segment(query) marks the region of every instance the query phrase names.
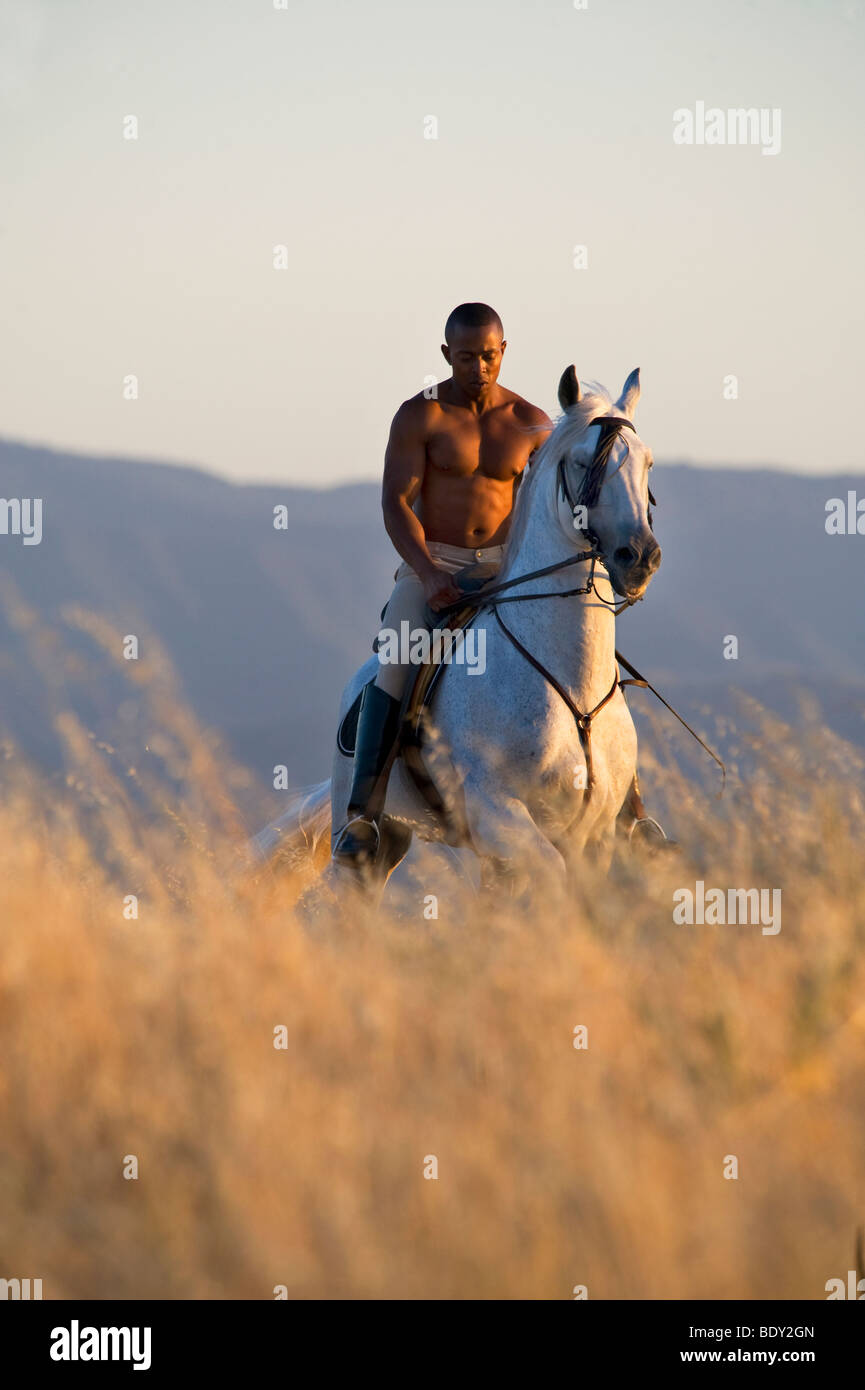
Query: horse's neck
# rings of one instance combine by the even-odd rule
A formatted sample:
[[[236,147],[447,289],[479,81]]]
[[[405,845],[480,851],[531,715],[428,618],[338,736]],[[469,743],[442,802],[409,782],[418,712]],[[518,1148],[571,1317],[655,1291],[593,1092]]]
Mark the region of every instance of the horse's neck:
[[[595,585],[599,593],[580,594],[565,598],[545,598],[529,603],[504,603],[500,609],[502,618],[527,649],[567,686],[580,708],[591,708],[608,692],[615,670],[615,619],[601,600],[612,603],[615,596],[605,571],[595,568]],[[556,495],[536,498],[518,545],[501,570],[499,579],[510,579],[560,562],[592,548],[588,540],[573,531],[577,543],[569,542],[557,518]],[[592,570],[590,561],[580,561],[549,574],[512,587],[506,594],[559,593],[586,587]]]

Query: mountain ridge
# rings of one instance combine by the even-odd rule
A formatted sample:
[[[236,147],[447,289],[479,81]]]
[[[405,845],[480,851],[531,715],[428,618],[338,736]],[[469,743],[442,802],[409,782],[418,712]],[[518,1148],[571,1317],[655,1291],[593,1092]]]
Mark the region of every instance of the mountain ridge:
[[[195,466],[72,453],[0,439],[0,495],[43,498],[43,543],[24,547],[16,536],[0,535],[0,567],[7,607],[0,614],[0,726],[25,752],[52,768],[63,756],[52,726],[65,700],[100,737],[112,728],[119,692],[107,675],[102,690],[64,680],[63,668],[34,655],[32,639],[9,617],[8,604],[22,603],[48,628],[64,628],[69,605],[79,605],[113,621],[120,631],[156,635],[175,667],[185,696],[200,719],[223,735],[230,749],[269,784],[274,764],[284,763],[299,782],[328,775],[339,692],[353,669],[367,657],[399,560],[383,529],[378,483],[364,482],[319,489],[286,483],[239,483]],[[733,686],[754,693],[800,689],[827,697],[834,728],[862,743],[865,696],[865,536],[828,536],[824,526],[826,500],[852,489],[865,495],[865,479],[854,474],[812,475],[658,462],[653,473],[656,530],[665,556],[645,602],[619,619],[619,649],[675,700],[705,697],[727,712]],[[724,638],[738,637],[738,661],[723,659]],[[285,530],[273,529],[273,507],[289,508]],[[83,653],[87,642],[66,632],[73,650]]]

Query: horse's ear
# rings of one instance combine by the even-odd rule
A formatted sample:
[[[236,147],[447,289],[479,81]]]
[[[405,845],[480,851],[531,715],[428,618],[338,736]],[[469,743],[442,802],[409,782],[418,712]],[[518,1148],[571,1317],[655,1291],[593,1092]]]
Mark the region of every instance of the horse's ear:
[[[628,419],[633,419],[634,412],[641,395],[640,378],[640,368],[635,368],[627,378],[617,406]]]
[[[558,399],[562,409],[566,410],[579,403],[582,398],[581,388],[574,365],[570,365],[563,372],[558,385]]]

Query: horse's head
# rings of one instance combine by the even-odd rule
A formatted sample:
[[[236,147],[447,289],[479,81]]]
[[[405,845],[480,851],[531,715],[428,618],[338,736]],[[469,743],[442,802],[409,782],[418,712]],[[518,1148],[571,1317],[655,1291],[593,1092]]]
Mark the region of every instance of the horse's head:
[[[615,404],[602,390],[583,393],[573,365],[562,372],[557,395],[565,415],[552,437],[561,447],[560,479],[577,527],[582,516],[586,536],[602,552],[611,583],[618,594],[633,601],[642,597],[661,560],[661,550],[651,531],[648,474],[653,462],[651,452],[633,428],[633,414],[640,396],[639,368],[631,372]]]

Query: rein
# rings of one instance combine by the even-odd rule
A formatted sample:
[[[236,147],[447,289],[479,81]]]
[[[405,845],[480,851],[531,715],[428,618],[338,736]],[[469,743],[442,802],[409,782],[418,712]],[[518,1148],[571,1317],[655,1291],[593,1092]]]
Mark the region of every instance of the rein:
[[[497,603],[525,601],[536,599],[558,597],[565,598],[594,592],[600,602],[617,613],[631,605],[631,600],[623,600],[621,604],[611,604],[597,592],[595,585],[595,567],[598,562],[603,563],[604,556],[599,550],[593,549],[553,564],[480,589],[471,597],[483,599],[483,606],[487,606],[487,600],[495,597]],[[505,590],[533,579],[545,576],[580,562],[591,562],[591,569],[586,585],[569,590],[515,595],[509,595],[503,598],[496,597]],[[465,597],[458,601],[444,606],[436,612],[444,617],[465,607]]]

